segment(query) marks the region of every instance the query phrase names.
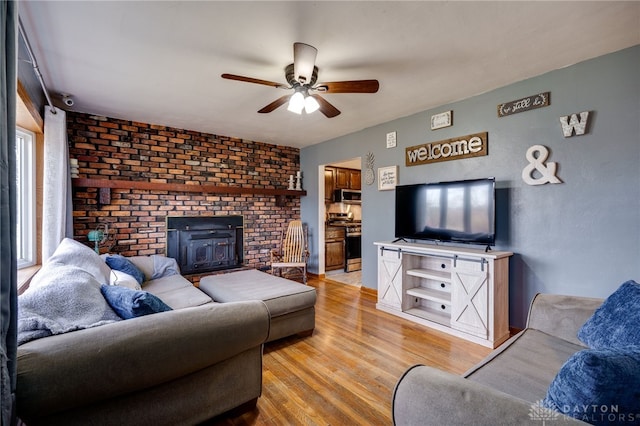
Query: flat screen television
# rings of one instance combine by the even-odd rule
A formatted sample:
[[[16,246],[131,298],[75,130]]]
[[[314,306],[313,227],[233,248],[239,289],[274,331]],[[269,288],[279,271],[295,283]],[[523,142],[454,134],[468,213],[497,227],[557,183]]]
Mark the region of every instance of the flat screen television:
[[[412,239],[488,245],[495,244],[495,178],[485,178],[481,179],[396,186],[395,213],[395,238],[400,239]]]

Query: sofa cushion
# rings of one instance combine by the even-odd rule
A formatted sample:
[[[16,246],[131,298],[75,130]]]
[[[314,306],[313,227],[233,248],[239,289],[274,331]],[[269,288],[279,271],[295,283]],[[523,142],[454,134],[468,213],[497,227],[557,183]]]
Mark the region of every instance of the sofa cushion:
[[[150,280],[154,273],[154,266],[153,259],[149,256],[131,256],[127,259],[132,262],[138,269],[142,271],[145,276],[145,281]]]
[[[125,287],[105,285],[102,285],[100,289],[108,303],[119,316],[124,319],[129,319],[160,312],[173,310],[159,298],[148,292],[133,290]]]
[[[609,296],[587,321],[578,332],[578,338],[592,349],[620,348],[632,345],[640,346],[640,310],[640,284],[630,280],[621,285],[614,293]]]
[[[584,347],[534,329],[525,329],[496,349],[486,358],[464,374],[466,378],[532,403],[541,400],[545,395],[550,384],[565,361],[572,355]]]
[[[593,314],[597,308],[601,306],[605,299],[591,298],[562,295],[538,293],[531,302],[530,308],[525,328],[532,328],[563,339],[576,344],[586,347],[578,338],[578,331]]]
[[[172,258],[161,255],[151,255],[149,256],[135,256],[127,257],[135,266],[143,272],[147,281],[167,276],[176,275],[180,275],[180,270],[176,260]]]
[[[190,307],[200,306],[205,304],[212,303],[212,299],[193,285],[193,284],[181,275],[173,275],[152,280],[145,283],[143,289],[159,297],[168,305],[174,309],[180,309]]]
[[[594,424],[624,424],[630,417],[638,413],[640,397],[640,346],[598,350],[590,349],[579,351],[566,361],[551,384],[542,405],[573,417]]]
[[[145,280],[145,274],[138,268],[129,260],[123,256],[117,254],[113,254],[105,257],[105,262],[111,269],[123,272],[129,275],[134,277],[139,284],[142,284]]]

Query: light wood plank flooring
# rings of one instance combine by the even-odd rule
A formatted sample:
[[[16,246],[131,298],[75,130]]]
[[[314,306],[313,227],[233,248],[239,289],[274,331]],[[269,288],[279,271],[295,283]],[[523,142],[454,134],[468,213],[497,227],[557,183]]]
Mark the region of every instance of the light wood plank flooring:
[[[309,284],[317,288],[318,296],[316,311],[316,327],[312,336],[287,338],[265,345],[263,364],[263,392],[255,409],[241,414],[222,416],[207,424],[218,425],[391,425],[391,396],[397,380],[408,367],[415,364],[426,364],[451,372],[460,374],[489,354],[489,349],[407,321],[375,309],[375,296],[362,293],[358,287],[341,284],[310,277]]]

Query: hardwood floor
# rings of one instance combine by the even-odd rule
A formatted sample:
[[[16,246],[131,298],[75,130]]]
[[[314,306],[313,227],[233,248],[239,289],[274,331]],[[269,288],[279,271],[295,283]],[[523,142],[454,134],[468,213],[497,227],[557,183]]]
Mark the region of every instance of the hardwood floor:
[[[316,307],[316,327],[312,336],[287,338],[265,345],[263,364],[263,392],[255,409],[236,415],[226,415],[206,424],[213,425],[391,425],[391,397],[396,382],[408,367],[415,364],[426,364],[451,372],[460,374],[489,354],[489,349],[410,322],[375,309],[375,296],[361,292],[357,287],[311,278],[308,284],[316,287],[318,296]]]

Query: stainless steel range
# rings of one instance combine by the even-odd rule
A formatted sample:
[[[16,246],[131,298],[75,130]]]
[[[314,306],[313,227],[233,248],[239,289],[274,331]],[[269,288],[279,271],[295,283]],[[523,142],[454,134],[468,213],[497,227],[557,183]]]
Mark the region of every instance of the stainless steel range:
[[[345,265],[345,272],[357,271],[361,270],[361,223],[346,225],[345,244],[345,256],[346,260]]]
[[[361,271],[361,221],[354,220],[350,220],[347,213],[329,213],[329,223],[333,226],[341,226],[345,228],[345,272]]]

